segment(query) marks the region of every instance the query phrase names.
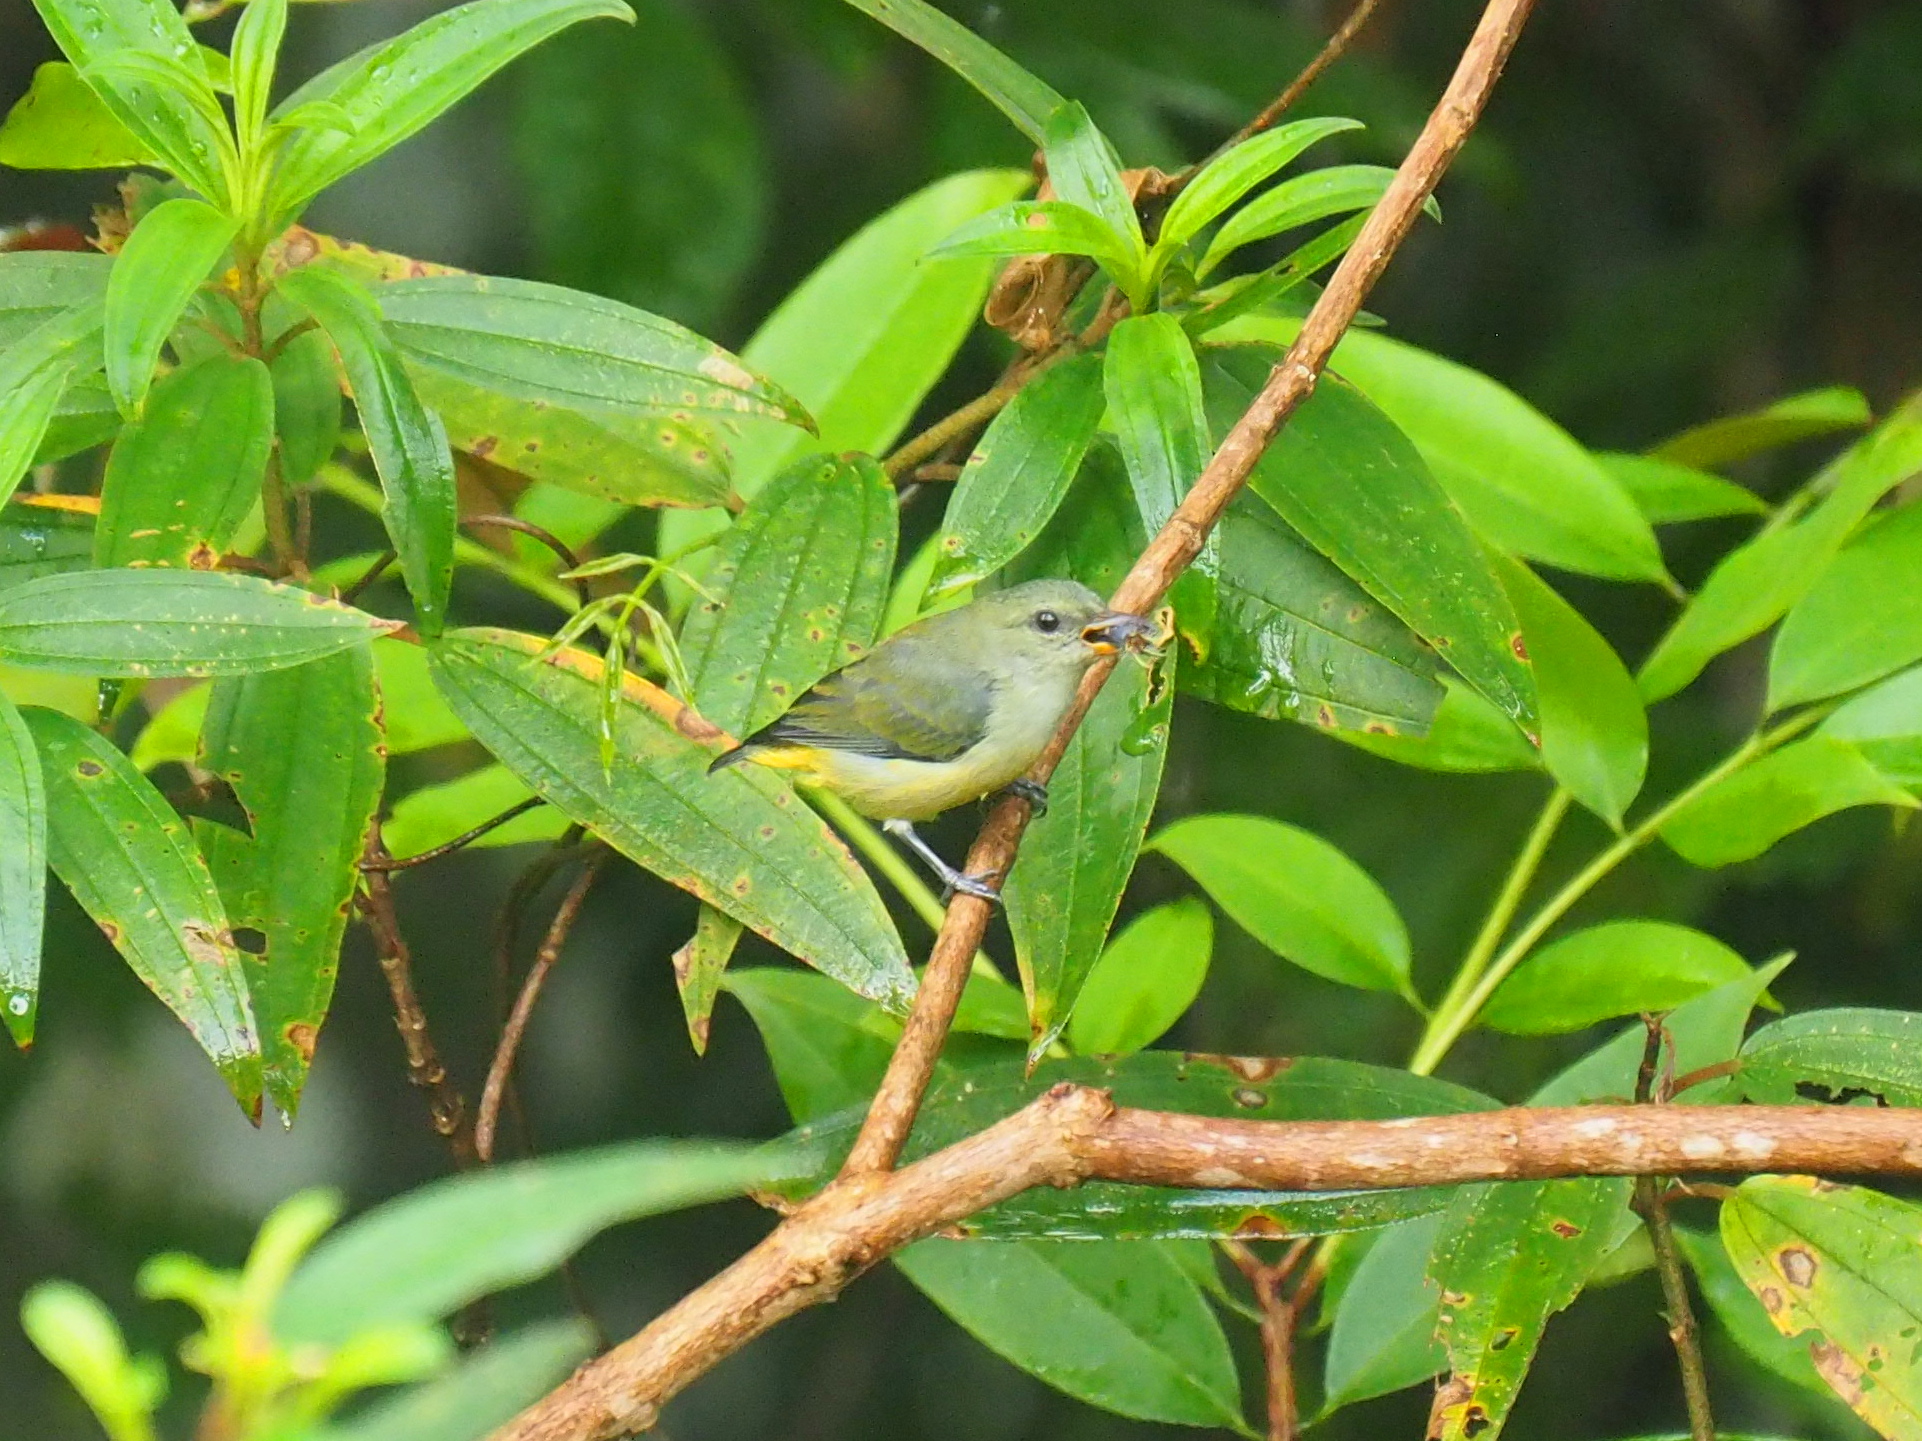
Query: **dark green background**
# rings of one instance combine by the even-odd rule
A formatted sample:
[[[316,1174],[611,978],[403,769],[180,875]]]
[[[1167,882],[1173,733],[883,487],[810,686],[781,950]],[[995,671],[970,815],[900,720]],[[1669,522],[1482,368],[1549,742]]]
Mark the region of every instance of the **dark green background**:
[[[1446,224],[1421,227],[1370,304],[1398,333],[1500,376],[1593,445],[1638,448],[1692,422],[1812,384],[1854,383],[1881,409],[1922,377],[1922,13],[1913,0],[1544,0],[1478,136],[1441,192]],[[540,50],[435,127],[316,204],[314,226],[437,261],[576,284],[661,310],[735,346],[788,287],[866,218],[928,179],[964,165],[1026,163],[1025,147],[991,109],[923,58],[834,0],[639,0],[640,28],[589,25]],[[180,1246],[232,1264],[264,1209],[300,1185],[337,1183],[358,1207],[442,1173],[363,935],[353,933],[300,1127],[252,1133],[197,1052],[62,895],[52,907],[40,1044],[31,1059],[0,1049],[0,1435],[56,1441],[97,1433],[11,1321],[27,1284],[63,1274],[98,1289],[148,1348],[172,1345],[184,1316],[131,1298],[132,1272],[150,1251]],[[785,1123],[757,1038],[738,1006],[723,1000],[707,1060],[689,1054],[666,962],[694,918],[688,898],[624,869],[599,886],[535,1020],[523,1073],[543,1150],[653,1134],[772,1135]],[[731,1360],[667,1414],[674,1441],[1123,1437],[1153,1431],[1068,1403],[981,1350],[886,1270]],[[1319,829],[1378,876],[1407,914],[1428,990],[1460,950],[1542,790],[1539,779],[1435,777],[1394,768],[1307,732],[1189,706],[1178,715],[1162,814],[1253,808]],[[1238,0],[1009,0],[953,10],[1091,109],[1131,162],[1173,166],[1204,151],[1281,86],[1339,17],[1339,5]],[[1776,990],[1789,1007],[1855,1003],[1922,1008],[1922,830],[1894,833],[1886,813],[1853,812],[1816,826],[1755,863],[1707,876],[1655,852],[1609,882],[1585,913],[1674,917],[1708,928],[1756,960],[1792,947],[1801,955]],[[1509,1434],[1555,1441],[1675,1428],[1682,1410],[1652,1281],[1589,1295],[1554,1325]],[[1414,1037],[1404,1009],[1291,971],[1227,926],[1206,992],[1169,1043],[1249,1053],[1317,1052],[1396,1063]],[[488,906],[528,854],[508,851],[454,859],[400,881],[402,907],[438,1038],[471,1094],[489,1053]],[[1370,121],[1348,157],[1393,160],[1447,74],[1476,9],[1461,0],[1388,0],[1359,50],[1302,107]],[[592,1245],[580,1269],[600,1320],[621,1335],[742,1249],[768,1222],[742,1204],[631,1228]],[[1761,685],[1752,646],[1657,714],[1653,794],[1695,769],[1743,725]],[[1867,1434],[1749,1371],[1711,1337],[1722,1421],[1816,1438]],[[406,25],[435,7],[365,0],[296,10],[290,67],[303,72]],[[1585,1043],[1469,1040],[1447,1074],[1513,1097]],[[113,178],[0,173],[0,226],[35,218],[82,224]],[[1668,614],[1654,592],[1576,582],[1567,589],[1635,662]],[[0,105],[11,104],[52,49],[25,0],[0,0]],[[1331,1439],[1418,1435],[1427,1397],[1412,1393],[1345,1412],[1319,1432]],[[1685,581],[1736,533],[1708,525],[1664,537]],[[990,379],[996,356],[978,341],[929,412]],[[1179,893],[1171,867],[1147,861],[1129,907]],[[1780,456],[1749,477],[1765,490],[1792,482],[1821,456]],[[557,1286],[509,1299],[503,1315],[561,1308]],[[1556,857],[1585,854],[1598,828],[1576,822]]]

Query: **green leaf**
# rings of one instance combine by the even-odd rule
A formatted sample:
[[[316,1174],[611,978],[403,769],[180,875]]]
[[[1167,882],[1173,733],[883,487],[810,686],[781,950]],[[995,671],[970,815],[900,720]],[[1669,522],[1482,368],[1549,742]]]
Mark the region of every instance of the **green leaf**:
[[[1140,221],[1121,175],[1120,158],[1079,101],[1068,100],[1048,117],[1043,144],[1047,172],[1055,194],[1068,203],[1096,216],[1119,241],[1126,266],[1115,279],[1135,297],[1138,310],[1146,299],[1138,290],[1147,253]]]
[[[479,1441],[560,1382],[579,1364],[593,1355],[593,1329],[582,1319],[539,1322],[491,1340],[478,1350],[466,1353],[457,1368],[356,1414],[351,1422],[327,1427],[316,1433],[315,1441]]]
[[[1653,448],[1652,454],[1659,458],[1703,470],[1712,470],[1800,440],[1868,426],[1874,418],[1866,398],[1858,391],[1848,386],[1833,386],[1792,395],[1753,412],[1712,421],[1683,432]]]
[[[37,0],[36,7],[56,42],[106,106],[152,158],[156,158],[188,184],[210,198],[222,198],[227,177],[222,161],[232,145],[223,125],[217,124],[218,104],[188,26],[175,6],[143,0]]]
[[[1665,1062],[1679,1076],[1734,1058],[1751,1012],[1766,988],[1793,959],[1790,953],[1678,1006],[1663,1022],[1672,1044]],[[1646,1027],[1638,1022],[1627,1027],[1537,1089],[1527,1100],[1533,1106],[1566,1106],[1595,1102],[1624,1103],[1633,1097],[1639,1066],[1646,1049]],[[1711,1103],[1723,1099],[1730,1086],[1725,1082],[1712,1082],[1681,1091],[1676,1100],[1685,1103]]]
[[[1828,815],[1856,806],[1879,804],[1914,810],[1921,802],[1883,774],[1851,743],[1818,734],[1791,744],[1748,765],[1709,788],[1662,826],[1660,834],[1673,850],[1698,867],[1713,868],[1757,857],[1784,837]]]
[[[1887,776],[1909,787],[1922,786],[1922,667],[1914,667],[1887,680],[1842,704],[1816,731],[1817,736],[1852,742]]]
[[[822,984],[819,977],[785,968],[758,967],[726,973],[719,985],[744,1005],[761,1033],[787,1110],[799,1122],[807,1122],[845,1108],[864,1105],[886,1068],[895,1040],[883,1029],[868,1022],[873,1008],[847,990]]]
[[[1439,1394],[1437,1441],[1493,1440],[1500,1433],[1550,1317],[1570,1304],[1613,1241],[1617,1220],[1626,1212],[1633,1182],[1628,1177],[1499,1183],[1463,1189],[1443,1220],[1428,1274],[1441,1291],[1438,1333],[1447,1351],[1450,1375]]]
[[[1343,1292],[1329,1334],[1325,1363],[1323,1416],[1350,1404],[1417,1385],[1439,1373],[1448,1362],[1437,1332],[1441,1291],[1428,1275],[1429,1259],[1439,1237],[1443,1217],[1439,1212],[1394,1224],[1373,1240]]]
[[[391,1200],[329,1235],[296,1271],[274,1311],[274,1334],[289,1343],[338,1344],[369,1327],[435,1320],[474,1299],[533,1279],[554,1269],[591,1237],[614,1224],[732,1197],[779,1181],[792,1174],[799,1159],[791,1149],[712,1141],[648,1141],[517,1163],[440,1180]]]
[[[1648,722],[1633,679],[1613,649],[1566,600],[1521,562],[1498,556],[1495,565],[1519,617],[1540,698],[1543,762],[1551,775],[1579,801],[1619,831],[1625,811],[1642,787],[1648,760]]]
[[[1222,329],[1233,335],[1231,323],[1247,315],[1256,331],[1255,338],[1263,338],[1274,315],[1290,316],[1300,306],[1283,301],[1289,293],[1306,283],[1316,272],[1340,258],[1355,242],[1369,217],[1357,214],[1323,230],[1270,266],[1251,275],[1236,277],[1206,292],[1207,304],[1183,317],[1184,328],[1198,338]],[[1293,329],[1295,321],[1289,320],[1284,328]]]
[[[1659,921],[1624,920],[1601,924],[1567,935],[1530,956],[1497,989],[1478,1019],[1482,1025],[1513,1034],[1554,1034],[1578,1030],[1614,1016],[1667,1011],[1722,984],[1748,977],[1750,968],[1740,955],[1713,937],[1688,927]]]
[[[1163,215],[1156,244],[1157,250],[1168,252],[1184,244],[1253,189],[1318,142],[1337,134],[1363,128],[1359,121],[1337,117],[1317,117],[1284,124],[1246,139],[1204,166],[1189,181]]]
[[[1058,93],[973,32],[923,0],[847,0],[851,5],[877,20],[934,57],[974,87],[1038,146],[1043,143],[1048,120],[1065,102]]]
[[[408,754],[468,739],[468,730],[446,705],[433,681],[426,648],[400,639],[383,638],[375,643],[373,650],[382,703],[382,721],[388,755]]]
[[[898,504],[893,485],[873,460],[815,456],[800,461],[759,492],[724,540],[707,584],[715,598],[690,610],[680,639],[700,714],[736,736],[747,736],[782,714],[809,686],[867,649],[877,637],[895,558]]]
[[[1922,1106],[1922,1014],[1857,1007],[1813,1011],[1786,1017],[1758,1030],[1742,1047],[1738,1086],[1745,1100],[1767,1104],[1815,1103],[1837,1105],[1868,1103],[1878,1106]]]
[[[1768,530],[1724,557],[1645,663],[1638,678],[1645,699],[1652,702],[1674,693],[1693,681],[1711,659],[1770,626],[1806,595],[1880,496],[1922,466],[1922,399],[1899,408],[1877,429],[1831,463],[1809,487],[1823,498],[1798,520]]]
[[[111,1441],[153,1441],[152,1416],[168,1389],[166,1366],[153,1357],[130,1358],[120,1328],[104,1304],[83,1288],[63,1280],[37,1282],[27,1293],[21,1304],[21,1327],[32,1344],[68,1380],[100,1422]]]
[[[472,0],[427,18],[394,39],[367,49],[317,76],[277,106],[272,117],[280,120],[301,105],[321,99],[339,107],[348,129],[328,127],[302,130],[284,146],[270,201],[275,214],[290,221],[314,195],[417,132],[522,53],[571,24],[594,18],[633,18],[622,0]]]
[[[103,300],[113,262],[105,255],[47,251],[0,252],[0,348],[8,347],[32,330],[64,312]]]
[[[1023,552],[1051,520],[1060,507],[1093,440],[1104,409],[1102,357],[1081,354],[1054,365],[1025,386],[992,423],[969,457],[949,500],[938,539],[939,557],[930,590],[942,597],[980,581]]]
[[[1807,1346],[1777,1332],[1756,1296],[1744,1284],[1719,1236],[1675,1227],[1674,1236],[1712,1314],[1743,1353],[1771,1373],[1822,1396],[1833,1396],[1813,1366]]]
[[[287,21],[288,0],[250,0],[233,32],[230,48],[231,90],[238,133],[256,145],[263,134],[279,53]]]
[[[85,725],[57,712],[32,707],[25,720],[40,753],[48,806],[49,855],[53,869],[143,982],[177,1015],[210,1058],[245,1111],[258,1116],[262,1081],[260,1044],[248,998],[243,956],[236,947],[214,881],[188,833],[187,824],[117,748]]]
[[[457,515],[455,477],[446,435],[437,417],[423,405],[402,364],[399,351],[383,325],[378,305],[362,286],[320,267],[304,267],[281,278],[278,293],[316,319],[340,357],[386,498],[383,519],[400,562],[422,632],[432,636],[443,626],[451,583]],[[517,4],[520,0],[475,0],[475,4]],[[428,26],[462,12],[458,9],[434,18]]]
[[[1084,255],[1103,262],[1118,280],[1134,277],[1138,264],[1125,236],[1111,229],[1099,216],[1082,207],[1061,200],[1018,201],[971,220],[957,228],[929,253],[934,258],[996,257],[1032,254]]]
[[[1331,364],[1413,441],[1440,484],[1478,532],[1499,547],[1558,568],[1611,579],[1661,581],[1667,576],[1654,533],[1634,502],[1597,459],[1545,415],[1487,376],[1427,351],[1371,333],[1351,330],[1337,348]],[[1299,319],[1243,317],[1218,336],[1289,343],[1299,331]],[[1281,438],[1301,422],[1298,413]]]
[[[133,419],[141,413],[163,345],[239,230],[239,222],[198,199],[183,197],[165,201],[141,219],[117,255],[107,288],[104,321],[107,383],[123,414]]]
[[[0,126],[0,164],[17,169],[116,169],[156,164],[156,156],[132,134],[70,64],[47,61],[36,68],[29,90],[13,106]]]
[[[1346,985],[1412,996],[1410,939],[1393,903],[1367,873],[1328,842],[1306,830],[1264,817],[1220,814],[1187,817],[1160,831],[1147,845],[1184,868],[1228,915],[1276,954],[1314,973]]]
[[[1922,659],[1922,587],[1914,583],[1922,571],[1922,504],[1912,504],[1878,517],[1833,559],[1803,598],[1787,613],[1770,653],[1768,705],[1773,710],[1855,689]]]
[[[141,417],[125,426],[107,462],[94,547],[95,565],[213,568],[257,500],[274,437],[274,393],[270,372],[260,361],[219,352],[165,375],[153,388]]]
[[[1372,209],[1385,193],[1396,172],[1390,167],[1371,165],[1343,165],[1317,169],[1278,184],[1250,202],[1228,219],[1211,241],[1196,268],[1196,275],[1205,277],[1238,248],[1328,217]],[[1439,209],[1431,197],[1423,206],[1427,212],[1439,219]],[[1340,128],[1353,128],[1351,121]]]
[[[1520,624],[1479,543],[1412,445],[1380,411],[1338,379],[1321,383],[1265,451],[1251,478],[1251,488],[1308,541],[1439,650],[1446,661],[1529,733],[1538,730],[1535,682],[1517,644]],[[1279,354],[1267,346],[1212,350],[1210,366],[1222,376],[1209,401],[1237,414],[1259,390]]]
[[[383,826],[383,840],[392,854],[401,858],[414,856],[446,843],[532,796],[531,790],[503,766],[486,764],[453,780],[416,789],[396,802]],[[559,839],[571,822],[551,806],[541,805],[496,827],[469,844],[480,849]]]
[[[305,486],[332,455],[339,442],[343,408],[340,384],[335,371],[333,349],[324,333],[308,331],[292,339],[272,361],[273,411],[283,485]]]
[[[700,905],[694,934],[672,954],[673,969],[694,1052],[705,1055],[713,1006],[720,992],[722,977],[744,930],[741,923],[708,905]]]
[[[961,223],[1011,199],[1031,185],[1033,178],[1023,171],[981,170],[949,176],[898,203],[845,242],[774,310],[741,352],[743,363],[799,399],[819,424],[818,443],[789,426],[747,421],[733,446],[735,489],[748,498],[805,451],[883,453],[906,426],[976,321],[995,269],[991,258],[930,261],[929,252]],[[670,553],[725,527],[724,517],[662,516],[660,547]]]
[[[0,653],[10,664],[89,675],[131,677],[234,675],[295,665],[362,644],[398,625],[306,591],[241,574],[174,570],[106,570],[49,575],[0,592]]]
[[[53,313],[14,338],[0,354],[0,440],[0,498],[11,494],[25,469],[35,461],[71,376],[77,371],[87,373],[87,362],[97,355],[103,310],[99,302],[85,302],[74,308]]]
[[[1385,733],[1377,728],[1335,730],[1335,736],[1347,744],[1399,763],[1442,772],[1479,773],[1539,769],[1542,763],[1541,753],[1527,741],[1515,724],[1464,682],[1451,675],[1441,675],[1442,698],[1423,735]]]
[[[47,799],[41,766],[30,731],[10,700],[0,693],[0,1009],[0,1015],[16,1044],[24,1050],[33,1044],[37,1013],[47,855]]]
[[[242,874],[221,876],[229,917],[265,935],[265,957],[252,965],[249,986],[261,1032],[268,1095],[285,1120],[293,1121],[321,1025],[329,1012],[340,948],[369,827],[380,801],[385,769],[372,657],[367,647],[357,647],[304,665],[215,683],[202,733],[202,764],[231,785],[252,826]]]
[[[1215,532],[1218,563],[1214,632],[1205,665],[1184,665],[1179,678],[1183,689],[1228,708],[1275,719],[1291,719],[1349,736],[1393,740],[1419,734],[1437,720],[1446,682],[1429,649],[1390,612],[1309,545],[1266,503],[1253,497],[1237,497]],[[1509,721],[1485,701],[1478,703],[1534,764],[1538,756]]]
[[[1068,1024],[1083,986],[1099,958],[1155,806],[1167,752],[1167,734],[1172,715],[1174,654],[1155,671],[1126,662],[1104,685],[1050,780],[1047,812],[1030,823],[1030,843],[1023,847],[1004,887],[1004,899],[1029,1013],[1032,1059],[1038,1059]]]
[[[539,662],[540,640],[506,631],[476,630],[456,633],[431,653],[435,679],[452,708],[487,748],[536,793],[648,870],[689,891],[856,991],[898,1009],[913,988],[902,945],[872,884],[843,844],[779,779],[754,766],[708,775],[712,751],[676,732],[634,699],[638,682],[630,681],[616,719],[615,737],[622,760],[610,774],[601,762],[601,663],[576,650]]]
[[[813,422],[803,406],[773,383],[747,370],[736,357],[673,322],[612,300],[553,285],[475,275],[445,275],[395,281],[381,286],[378,300],[394,337],[411,363],[515,399],[617,418],[638,411],[768,417],[811,430]]]
[[[921,1242],[894,1256],[895,1264],[955,1322],[1003,1358],[1067,1394],[1120,1414],[1148,1420],[1208,1427],[1239,1427],[1240,1385],[1225,1338],[1201,1288],[1158,1242],[1019,1242],[994,1244],[936,1239]]]
[[[1149,1046],[1179,1020],[1196,998],[1206,977],[1212,952],[1213,924],[1211,913],[1198,899],[1189,897],[1148,910],[1129,924],[1103,950],[1082,991],[1069,1032],[1074,1049],[1083,1054],[1125,1055]]]
[[[1885,1437],[1911,1438],[1922,1432],[1922,1254],[1915,1241],[1922,1224],[1922,1208],[1866,1189],[1804,1176],[1764,1176],[1747,1179],[1721,1207],[1721,1236],[1732,1262],[1782,1334],[1793,1337],[1814,1330],[1809,1349],[1817,1371],[1851,1408]]]
[[[1654,456],[1597,451],[1594,458],[1631,497],[1651,524],[1667,524],[1727,516],[1767,514],[1768,505],[1746,488],[1709,473]]]

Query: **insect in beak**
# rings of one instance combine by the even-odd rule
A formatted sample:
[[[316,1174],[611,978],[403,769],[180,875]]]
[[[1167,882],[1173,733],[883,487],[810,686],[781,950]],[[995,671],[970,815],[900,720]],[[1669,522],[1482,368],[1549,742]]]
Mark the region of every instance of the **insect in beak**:
[[[1159,628],[1153,620],[1127,613],[1111,613],[1083,629],[1080,636],[1098,655],[1107,655],[1145,643],[1158,634]]]

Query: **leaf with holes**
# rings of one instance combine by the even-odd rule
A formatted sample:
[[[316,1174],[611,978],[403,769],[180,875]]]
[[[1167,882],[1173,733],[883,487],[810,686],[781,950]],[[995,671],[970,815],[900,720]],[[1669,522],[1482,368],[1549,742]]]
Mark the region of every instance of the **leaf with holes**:
[[[537,794],[645,868],[696,895],[857,992],[900,1009],[914,989],[902,944],[872,884],[844,845],[779,779],[757,767],[737,767],[710,777],[712,736],[697,743],[649,710],[640,679],[628,677],[614,720],[620,762],[610,771],[601,764],[601,660],[572,649],[542,661],[539,638],[501,630],[466,630],[451,636],[432,651],[434,677],[448,703],[487,748]]]
[[[169,373],[154,386],[141,417],[125,426],[108,458],[95,537],[95,564],[104,567],[141,565],[212,570],[258,498],[274,437],[274,394],[270,372],[260,361],[221,352]]]
[[[1899,1106],[1922,1107],[1922,1013],[1864,1008],[1840,1008],[1806,1012],[1778,1020],[1756,1031],[1742,1046],[1738,1086],[1744,1098],[1755,1103]]]
[[[1840,1185],[1809,1176],[1760,1176],[1745,1181],[1721,1209],[1721,1235],[1732,1263],[1784,1336],[1809,1334],[1810,1353],[1819,1374],[1852,1409],[1884,1436],[1906,1441],[1922,1435],[1922,1248],[1915,1243],[1922,1226],[1922,1208],[1864,1188]]]
[[[873,460],[813,456],[797,463],[758,493],[723,542],[705,585],[715,598],[691,608],[680,637],[697,708],[704,717],[736,736],[747,736],[782,714],[808,687],[870,647],[877,635],[895,559],[898,503],[892,483]]]
[[[202,731],[201,764],[230,783],[252,826],[241,871],[221,874],[229,918],[265,935],[265,955],[250,968],[250,989],[261,1034],[267,1094],[286,1121],[294,1119],[319,1031],[328,1014],[343,936],[368,831],[381,797],[385,769],[371,654],[364,646],[302,665],[215,683]]]
[[[400,625],[315,594],[251,576],[225,572],[121,569],[50,574],[0,592],[0,654],[9,664],[88,675],[130,677],[236,675],[294,665],[366,643]]]
[[[244,1110],[258,1117],[262,1081],[260,1044],[248,996],[243,956],[235,946],[220,896],[183,820],[116,747],[79,722],[53,711],[30,707],[24,718],[40,754],[48,806],[48,845],[52,868],[142,981],[177,1015],[213,1062]]]

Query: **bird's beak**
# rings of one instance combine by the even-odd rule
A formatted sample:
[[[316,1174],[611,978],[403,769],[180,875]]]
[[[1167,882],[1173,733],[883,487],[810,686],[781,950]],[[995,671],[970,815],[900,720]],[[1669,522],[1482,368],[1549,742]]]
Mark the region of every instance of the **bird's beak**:
[[[1081,637],[1098,655],[1113,654],[1137,642],[1145,642],[1158,633],[1157,624],[1151,619],[1131,614],[1116,612],[1108,614],[1082,630]]]

